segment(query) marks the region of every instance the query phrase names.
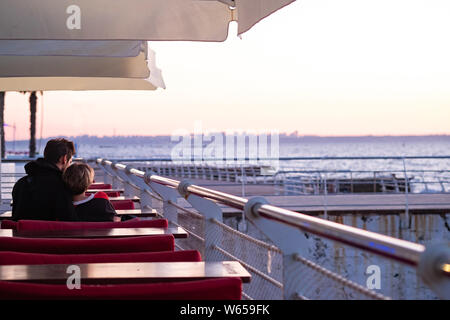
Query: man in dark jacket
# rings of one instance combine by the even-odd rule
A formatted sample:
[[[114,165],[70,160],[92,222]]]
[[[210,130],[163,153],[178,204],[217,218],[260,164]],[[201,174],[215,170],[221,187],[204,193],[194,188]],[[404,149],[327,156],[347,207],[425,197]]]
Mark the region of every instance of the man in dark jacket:
[[[63,139],[54,139],[47,142],[44,152],[44,157],[30,162],[25,165],[25,169],[27,176],[23,177],[17,181],[13,188],[12,195],[13,200],[12,217],[15,221],[23,219],[35,220],[70,221],[78,221],[72,201],[72,196],[69,190],[65,186],[62,179],[62,173],[71,163],[75,150],[73,142]]]

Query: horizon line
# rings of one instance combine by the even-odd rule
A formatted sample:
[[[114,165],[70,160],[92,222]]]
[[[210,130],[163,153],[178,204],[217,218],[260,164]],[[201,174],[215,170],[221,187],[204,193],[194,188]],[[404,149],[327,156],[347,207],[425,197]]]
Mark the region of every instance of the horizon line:
[[[374,135],[370,134],[364,135],[318,135],[310,134],[300,135],[292,133],[282,132],[284,133],[278,133],[279,136],[290,138],[334,138],[398,138],[441,137],[450,137],[450,134],[446,133],[440,134],[441,133],[431,134],[400,134]],[[49,137],[36,138],[36,140],[45,140],[57,138],[70,138],[74,139],[79,138],[96,138],[100,139],[115,138],[158,138],[171,137],[172,135],[165,134],[155,135],[102,135],[104,136],[83,134],[82,135],[72,136],[63,135],[57,136],[47,136]],[[4,142],[12,142],[28,141],[31,139],[24,139],[14,140],[8,139]],[[226,134],[226,132],[216,132],[213,134]],[[270,135],[270,133],[258,133],[255,135],[260,135],[265,134]],[[193,137],[194,133],[188,133]],[[250,133],[243,133],[244,135]]]

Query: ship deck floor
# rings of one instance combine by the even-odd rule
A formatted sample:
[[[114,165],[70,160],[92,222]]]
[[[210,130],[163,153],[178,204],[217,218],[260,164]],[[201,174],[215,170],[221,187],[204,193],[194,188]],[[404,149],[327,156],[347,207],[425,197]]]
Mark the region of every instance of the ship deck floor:
[[[427,214],[436,213],[434,214],[450,213],[450,193],[411,193],[407,194],[379,193],[328,194],[326,197],[323,195],[274,195],[276,190],[273,185],[258,185],[246,184],[244,197],[248,198],[254,196],[263,196],[273,205],[294,211],[310,214],[322,214],[326,211],[329,214],[353,214],[357,213],[392,214],[401,213],[405,212],[407,206],[410,213]],[[188,179],[192,182],[200,186],[204,186],[218,191],[227,192],[238,196],[242,196],[242,185],[238,183],[216,181],[197,179]],[[221,205],[224,213],[228,214],[240,212],[236,209],[227,207]],[[190,206],[186,202],[182,204]],[[179,201],[185,201],[184,198]]]

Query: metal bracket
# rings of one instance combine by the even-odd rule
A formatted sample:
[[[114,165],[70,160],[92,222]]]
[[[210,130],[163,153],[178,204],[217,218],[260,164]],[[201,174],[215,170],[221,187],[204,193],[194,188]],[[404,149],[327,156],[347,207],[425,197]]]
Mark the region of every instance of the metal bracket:
[[[244,211],[243,211],[246,216],[252,216],[256,218],[259,217],[259,213],[258,215],[257,210],[261,205],[265,204],[269,204],[269,202],[263,197],[253,197],[249,199],[248,200],[244,207]]]
[[[177,201],[178,194],[175,189],[165,186],[152,182],[151,181],[149,185],[152,190],[162,198],[165,202],[170,201],[176,203]]]
[[[282,250],[283,254],[283,259],[284,295],[285,299],[294,299],[302,290],[304,283],[304,279],[302,279],[298,270],[298,262],[295,260],[297,255],[305,257],[308,251],[307,246],[308,242],[304,234],[297,228],[286,225],[273,220],[262,217],[257,213],[258,208],[265,204],[268,204],[267,200],[261,197],[250,198],[244,208],[245,214],[250,221],[273,242],[276,246]]]
[[[110,170],[112,169],[105,164],[106,160],[104,159],[99,163],[97,164],[99,168],[101,168],[103,172],[103,182],[112,184],[113,180],[113,175]]]
[[[152,171],[148,171],[144,176],[144,178],[143,178],[145,183],[148,185],[150,185],[151,181],[151,176],[156,174]]]
[[[125,171],[128,175],[129,174],[131,173],[131,169],[134,169],[134,167],[130,165],[128,165],[125,167]]]
[[[210,200],[207,200],[198,196],[192,194],[188,196],[186,200],[198,211],[207,219],[215,219],[220,222],[223,222],[222,214],[222,210],[217,204]]]
[[[117,172],[115,172],[117,176],[121,179],[122,179],[122,182],[124,189],[125,196],[130,196],[134,195],[134,190],[133,186],[134,184],[134,180],[132,179],[132,175],[128,174],[130,173],[126,171],[121,171],[117,169],[114,170]]]
[[[144,178],[144,181],[149,185],[153,192],[159,195],[163,200],[163,213],[165,218],[175,223],[178,223],[178,215],[177,208],[170,204],[169,202],[177,203],[178,194],[176,190],[173,188],[168,187],[151,181],[150,178],[152,174],[151,173],[147,173]]]
[[[189,192],[187,190],[188,187],[193,184],[190,180],[182,180],[179,184],[177,189],[179,193],[182,197],[187,198],[189,194]]]
[[[307,240],[303,233],[297,228],[289,226],[267,218],[263,218],[257,213],[257,209],[263,205],[268,204],[267,200],[262,197],[255,197],[249,199],[247,203],[244,207],[244,211],[246,215],[247,219],[251,220],[254,224],[274,242],[276,246],[282,250],[284,254],[301,254],[303,257],[307,250],[307,245],[306,247]]]
[[[227,5],[232,8],[235,8],[236,6],[235,0],[216,0]]]
[[[419,266],[418,264],[417,272],[428,286],[442,299],[450,299],[450,243],[446,243],[442,244],[429,245],[420,257]]]
[[[223,224],[223,218],[222,209],[214,202],[192,194],[189,194],[186,199],[197,211],[205,217],[205,254],[205,261],[215,261],[221,258],[220,257],[215,250],[215,246],[221,246],[222,242],[223,232],[222,228],[212,221],[215,220]]]

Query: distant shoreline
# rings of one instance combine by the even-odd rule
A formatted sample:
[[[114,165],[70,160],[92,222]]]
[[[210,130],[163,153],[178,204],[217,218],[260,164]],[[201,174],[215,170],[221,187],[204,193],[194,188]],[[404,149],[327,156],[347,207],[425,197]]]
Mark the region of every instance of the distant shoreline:
[[[407,141],[430,140],[450,140],[450,135],[380,135],[343,136],[327,136],[284,134],[279,134],[280,142],[292,142],[296,141],[301,142],[352,142],[365,141],[369,142],[382,141]],[[67,138],[78,143],[97,143],[120,142],[125,141],[139,143],[152,142],[171,143],[171,135],[144,136],[140,135],[122,136],[96,136],[82,135],[80,136],[57,136]],[[28,143],[28,139],[24,140],[16,140],[15,143]],[[48,137],[41,140],[45,142],[56,137]],[[15,140],[6,140],[7,143],[13,143]],[[37,139],[38,142],[41,139]]]

